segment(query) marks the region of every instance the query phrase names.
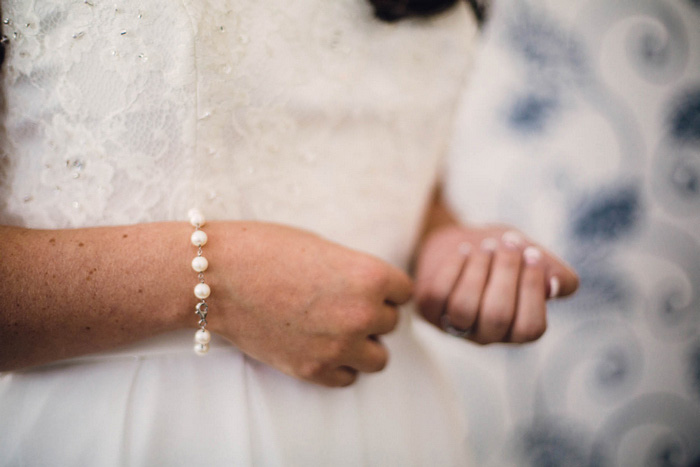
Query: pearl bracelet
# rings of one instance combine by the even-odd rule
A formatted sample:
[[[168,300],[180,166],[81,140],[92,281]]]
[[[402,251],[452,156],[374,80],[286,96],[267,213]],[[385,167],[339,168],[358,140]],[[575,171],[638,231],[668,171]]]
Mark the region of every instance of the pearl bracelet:
[[[191,209],[188,213],[189,219],[191,224],[195,229],[191,236],[191,242],[197,249],[197,256],[193,259],[191,264],[194,271],[198,273],[199,282],[194,288],[194,296],[201,301],[195,306],[195,313],[199,318],[198,324],[201,328],[196,331],[194,338],[195,343],[194,348],[195,353],[199,355],[205,355],[209,350],[209,343],[211,339],[210,331],[206,330],[208,307],[206,300],[210,295],[211,291],[209,285],[205,283],[204,274],[208,267],[208,260],[202,254],[202,247],[206,244],[208,239],[206,233],[200,229],[205,225],[205,218],[198,209]]]

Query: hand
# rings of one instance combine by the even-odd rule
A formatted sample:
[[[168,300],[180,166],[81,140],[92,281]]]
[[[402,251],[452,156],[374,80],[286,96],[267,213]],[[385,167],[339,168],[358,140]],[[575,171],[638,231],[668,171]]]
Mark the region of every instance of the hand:
[[[210,240],[207,246],[218,258],[207,273],[212,289],[209,328],[231,340],[241,351],[294,377],[328,386],[345,386],[353,383],[359,372],[374,372],[382,370],[387,363],[388,353],[377,337],[393,330],[398,320],[397,306],[407,301],[412,294],[412,282],[406,274],[376,258],[340,246],[303,231],[271,224],[248,223],[243,227],[222,223],[213,223],[207,227]],[[227,246],[218,253],[213,249],[218,245]]]
[[[524,343],[538,339],[546,330],[546,299],[572,294],[578,286],[578,277],[564,262],[537,246],[520,233],[504,226],[473,228],[452,226],[439,229],[428,237],[419,253],[416,271],[416,299],[422,313],[428,321],[442,328],[447,327],[451,330],[463,330],[464,337],[481,344],[500,342]]]

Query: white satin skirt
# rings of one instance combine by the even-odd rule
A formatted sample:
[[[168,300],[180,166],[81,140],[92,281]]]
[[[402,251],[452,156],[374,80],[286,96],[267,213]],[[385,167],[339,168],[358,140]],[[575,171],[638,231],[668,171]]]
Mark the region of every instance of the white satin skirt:
[[[224,339],[216,339],[207,357],[197,357],[192,350],[192,333],[188,331],[165,335],[125,349],[0,375],[0,465],[108,466],[127,465],[238,465],[286,466],[331,465],[462,466],[470,464],[467,432],[457,395],[441,362],[440,347],[416,336],[427,324],[404,309],[398,329],[384,339],[392,354],[386,370],[376,374],[362,374],[356,384],[342,389],[326,388],[299,381],[244,356]]]

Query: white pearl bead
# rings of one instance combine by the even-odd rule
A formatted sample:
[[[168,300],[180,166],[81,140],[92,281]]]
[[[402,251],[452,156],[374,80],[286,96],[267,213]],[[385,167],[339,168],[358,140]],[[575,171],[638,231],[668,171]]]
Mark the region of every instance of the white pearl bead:
[[[211,291],[209,286],[205,283],[200,283],[195,286],[194,291],[195,296],[200,299],[205,299],[209,297]]]
[[[203,344],[208,344],[211,340],[211,336],[210,332],[205,329],[199,329],[195,334],[195,335],[194,339],[196,343]]]
[[[192,226],[197,227],[202,227],[205,223],[205,219],[202,213],[198,209],[194,208],[188,211],[188,217]]]
[[[194,346],[194,350],[197,355],[202,356],[209,352],[209,346],[208,344],[196,343]]]
[[[200,230],[195,230],[191,236],[191,241],[193,245],[198,247],[201,246],[205,245],[207,242],[208,238],[205,232]]]
[[[208,261],[205,257],[201,256],[196,256],[192,261],[192,268],[197,272],[203,272],[207,270],[208,266]]]

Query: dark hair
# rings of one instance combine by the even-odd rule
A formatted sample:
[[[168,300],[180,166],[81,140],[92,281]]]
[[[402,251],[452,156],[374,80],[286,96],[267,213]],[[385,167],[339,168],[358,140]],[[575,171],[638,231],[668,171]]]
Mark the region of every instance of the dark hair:
[[[374,7],[375,16],[383,21],[391,22],[413,16],[423,17],[433,15],[447,10],[456,4],[458,0],[368,0]],[[483,22],[485,15],[485,4],[486,0],[466,0],[471,7],[479,23]],[[4,57],[7,38],[1,34],[1,24],[0,27],[0,65],[2,65]]]
[[[456,4],[458,0],[369,0],[374,8],[375,16],[381,20],[391,22],[413,16],[417,16],[421,17],[433,15],[444,11],[450,8]],[[467,0],[480,24],[484,20],[485,10],[485,0]]]

